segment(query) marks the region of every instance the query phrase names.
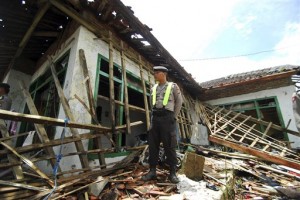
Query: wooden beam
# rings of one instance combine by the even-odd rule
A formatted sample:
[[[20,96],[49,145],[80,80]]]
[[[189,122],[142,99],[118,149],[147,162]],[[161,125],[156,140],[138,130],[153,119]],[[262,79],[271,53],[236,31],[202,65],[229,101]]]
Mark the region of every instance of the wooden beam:
[[[45,4],[39,9],[34,17],[32,22],[29,28],[20,42],[17,50],[8,67],[2,77],[2,81],[8,73],[12,68],[14,65],[16,58],[18,58],[22,53],[30,38],[33,32],[42,18],[49,8],[50,6],[49,2],[45,2]]]
[[[284,159],[284,157],[280,157],[279,155],[274,155],[248,147],[241,145],[215,137],[211,136],[209,136],[209,140],[212,142],[223,145],[236,150],[241,151],[248,154],[259,157],[271,162],[278,164],[287,166],[300,170],[300,163],[297,163]]]
[[[27,104],[29,110],[31,114],[36,115],[38,115],[38,112],[36,107],[31,97],[31,96],[25,87],[25,83],[22,81],[23,82],[19,82],[20,87]],[[34,124],[36,130],[38,134],[39,138],[42,143],[47,143],[50,141],[48,137],[47,133],[43,125],[39,124]],[[45,152],[53,157],[55,154],[52,148],[45,147]],[[50,162],[53,168],[56,164],[56,159],[54,158],[55,159],[51,159]],[[59,168],[58,170],[60,170]]]
[[[50,67],[52,75],[58,94],[59,97],[66,116],[69,120],[74,121],[75,121],[75,119],[72,113],[68,102],[65,96],[62,88],[58,79],[56,70],[53,63],[51,59],[49,59],[50,63]],[[88,168],[89,166],[87,155],[80,155],[79,157],[83,168]],[[84,147],[82,141],[76,141],[75,144],[77,151],[84,151]],[[80,137],[79,134],[78,130],[74,128],[70,128],[70,130],[73,136],[78,138]]]
[[[97,116],[93,116],[90,110],[84,101],[79,97],[77,97],[79,96],[75,94],[74,96],[84,107],[90,114],[94,120],[97,124],[97,125],[101,123],[98,122]],[[104,133],[105,136],[109,139],[113,146],[116,146],[114,141],[112,139],[108,134],[109,133]]]
[[[87,16],[79,14],[79,13],[69,6],[65,4],[58,0],[49,0],[51,4],[52,4],[57,8],[80,24],[84,26],[98,37],[102,39],[104,41],[108,43],[110,42],[109,35],[107,30],[112,30],[110,27],[99,23],[98,19],[96,18],[94,14],[91,16]],[[136,62],[140,62],[139,61],[136,55],[140,54],[139,53],[128,45],[127,51],[125,53],[126,56],[132,60]],[[120,41],[119,37],[112,35],[112,42],[115,48],[121,51]],[[147,66],[145,61],[143,61],[143,65]]]
[[[113,54],[113,47],[112,38],[112,34],[109,30],[109,80],[110,98],[110,115],[111,125],[112,133],[115,133],[115,128],[114,128],[116,124],[115,121],[115,105],[114,84],[114,71]]]
[[[143,73],[143,69],[141,60],[141,56],[139,54],[139,59],[140,63],[139,61],[140,74],[143,90],[144,106],[145,107],[146,123],[147,130],[150,130],[150,115],[148,103],[147,91],[145,82]]]
[[[129,108],[135,111],[143,112],[144,113],[145,111],[146,110],[140,107],[129,104],[128,103]],[[98,98],[108,101],[109,101],[109,98],[102,95],[98,95]],[[119,105],[124,106],[124,103],[120,101],[116,100],[115,99],[115,103]]]
[[[57,37],[59,34],[59,32],[55,31],[35,31],[33,34],[33,36],[38,37]]]
[[[286,132],[293,135],[300,137],[300,133],[299,132],[284,128],[278,125],[274,124],[272,124],[271,127],[272,128],[276,130],[283,131],[281,132]],[[249,118],[249,121],[251,121],[257,124],[262,124],[260,125],[268,126],[269,124],[269,122],[261,120],[262,119],[258,119],[256,118],[253,117]],[[249,117],[246,115],[242,114],[238,117],[245,119],[246,119]],[[228,111],[226,112],[231,112],[230,115],[235,115],[239,112],[232,111]],[[227,111],[225,110],[221,110],[225,112]],[[212,108],[212,106],[208,106],[211,108]]]
[[[271,127],[273,123],[271,122],[270,122],[264,132],[262,136],[262,138],[264,138],[268,135],[267,134]]]
[[[45,174],[35,165],[30,160],[16,152],[11,146],[6,144],[7,143],[0,142],[0,144],[7,148],[10,151],[15,155],[18,157],[25,163],[34,171],[42,177],[42,178],[46,179],[47,182],[53,187],[54,185],[53,181]]]
[[[10,182],[11,181],[0,180],[0,185],[12,186],[14,187],[28,189],[30,190],[41,191],[39,192],[47,190],[47,189],[41,187],[37,187],[25,184]]]
[[[14,112],[3,110],[0,109],[0,119],[3,119],[17,121],[22,121],[34,123],[49,125],[65,127],[65,121],[61,119],[47,117],[36,115],[25,114]],[[100,127],[97,125],[90,124],[86,124],[69,121],[66,125],[67,127],[74,128],[84,129],[97,131],[97,132],[101,133],[107,131],[105,132],[110,132],[111,130],[110,128],[106,127]],[[126,128],[126,125],[122,125],[120,126],[116,126],[115,128],[116,130],[120,130]],[[139,121],[131,123],[131,126],[143,124],[143,122],[142,121]]]
[[[101,36],[104,32],[100,30],[98,30],[90,23],[83,19],[82,20],[82,16],[74,10],[73,10],[69,7],[65,6],[67,5],[62,4],[62,2],[58,0],[49,0],[52,5],[53,5],[64,13],[68,15],[68,16],[72,18],[76,21],[84,26],[91,31],[95,33],[101,34]]]
[[[13,167],[13,172],[16,179],[24,179],[23,171],[20,165],[18,166]],[[8,137],[9,135],[8,131],[7,130],[6,124],[5,124],[4,120],[0,119],[0,131],[1,133],[3,138]],[[18,162],[18,160],[16,156],[11,154],[7,154],[7,159],[8,157],[9,162]],[[12,146],[12,141],[10,140],[5,142],[8,146]]]
[[[85,50],[81,49],[79,51],[80,62],[83,73],[83,77],[86,82],[85,82],[88,99],[90,109],[90,113],[93,119],[97,119],[95,122],[100,126],[101,126],[97,118],[96,112],[95,109],[96,108],[93,96],[92,87],[88,70],[88,68],[84,51]],[[105,164],[105,160],[104,155],[105,154],[99,153],[98,158],[99,156],[99,162],[102,166],[103,165]],[[94,141],[98,148],[102,148],[102,144],[101,137],[99,137],[94,140]],[[107,136],[109,140],[110,140],[110,137]],[[107,134],[106,132],[105,136]]]
[[[127,78],[126,63],[124,51],[124,45],[122,41],[121,42],[121,49],[122,47],[121,54],[121,62],[122,72],[124,88],[124,100],[125,116],[127,128],[127,133],[131,134],[131,129],[129,125],[130,123],[130,119],[129,108],[128,103],[129,105],[128,94],[128,89]]]

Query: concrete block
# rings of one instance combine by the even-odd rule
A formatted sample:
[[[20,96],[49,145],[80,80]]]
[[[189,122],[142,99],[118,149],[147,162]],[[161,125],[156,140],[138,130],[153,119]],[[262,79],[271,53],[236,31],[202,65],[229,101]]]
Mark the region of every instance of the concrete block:
[[[202,156],[195,153],[187,152],[183,163],[183,172],[186,176],[187,177],[194,180],[201,180],[203,175],[203,171],[205,160],[206,159]]]

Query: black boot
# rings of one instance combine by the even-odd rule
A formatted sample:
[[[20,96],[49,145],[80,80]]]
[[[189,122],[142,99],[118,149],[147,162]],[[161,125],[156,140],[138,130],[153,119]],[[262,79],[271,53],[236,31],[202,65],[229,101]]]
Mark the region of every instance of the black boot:
[[[168,178],[170,181],[170,182],[174,183],[178,183],[179,181],[178,177],[176,175],[176,166],[174,167],[170,167],[170,174]]]
[[[144,181],[156,180],[157,179],[156,172],[156,168],[152,168],[151,166],[150,170],[146,175],[142,176],[141,180],[142,179]]]

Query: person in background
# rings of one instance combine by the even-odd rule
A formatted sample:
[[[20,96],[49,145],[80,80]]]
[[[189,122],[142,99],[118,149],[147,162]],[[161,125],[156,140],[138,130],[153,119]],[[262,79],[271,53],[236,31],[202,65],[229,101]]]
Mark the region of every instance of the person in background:
[[[292,96],[293,110],[293,112],[297,129],[298,129],[298,132],[300,132],[300,71],[298,71],[296,75],[292,75],[292,81],[295,85],[295,91]]]
[[[10,91],[10,85],[6,83],[0,83],[0,109],[6,110],[9,111],[11,110],[12,101],[10,97],[8,95]]]
[[[154,79],[159,83],[154,85],[151,91],[151,95],[150,100],[152,107],[152,120],[148,138],[149,144],[149,159],[150,171],[145,175],[142,178],[143,181],[156,180],[156,165],[158,164],[159,150],[160,143],[162,142],[167,159],[166,162],[170,168],[170,173],[168,179],[173,183],[178,183],[179,181],[176,175],[176,167],[177,163],[176,150],[177,143],[176,130],[176,118],[178,115],[182,106],[182,96],[179,88],[177,84],[172,82],[167,82],[167,76],[168,68],[161,66],[156,66],[153,68],[154,72]]]

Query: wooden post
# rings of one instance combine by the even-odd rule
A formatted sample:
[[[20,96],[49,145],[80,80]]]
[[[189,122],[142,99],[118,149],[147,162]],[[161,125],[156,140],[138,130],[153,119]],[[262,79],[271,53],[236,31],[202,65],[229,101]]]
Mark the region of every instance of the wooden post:
[[[86,59],[83,48],[82,50],[81,48],[79,51],[80,62],[81,66],[83,72],[84,80],[86,80],[86,84],[85,82],[87,93],[90,111],[91,117],[97,119],[96,115],[95,106],[96,108],[93,96],[92,88],[89,74]],[[99,153],[98,156],[100,165],[105,165],[105,158],[103,153]],[[102,144],[101,137],[98,137],[93,140],[98,148],[102,148]],[[101,126],[98,120],[96,121],[95,122],[100,126]],[[108,135],[108,139],[110,139]]]
[[[24,177],[22,169],[20,165],[12,167],[14,175],[16,179],[23,179]],[[0,131],[2,135],[3,138],[8,137],[9,137],[9,133],[8,133],[6,125],[4,121],[5,120],[0,119]],[[8,153],[7,156],[10,163],[14,163],[18,162],[18,160],[15,155],[11,154]],[[12,141],[10,140],[6,140],[8,141],[3,142],[9,146],[12,146]]]
[[[127,133],[131,134],[131,127],[129,126],[130,122],[130,117],[129,108],[128,103],[129,105],[128,94],[127,76],[126,67],[126,65],[124,51],[124,45],[122,40],[121,43],[121,49],[122,47],[121,54],[121,63],[123,79],[124,87],[124,101],[125,115],[127,128],[126,129]]]
[[[52,74],[56,87],[60,100],[66,116],[67,117],[73,122],[75,122],[75,119],[72,113],[68,102],[63,92],[63,90],[61,86],[53,63],[52,60],[49,59],[50,63],[50,66]],[[79,157],[83,168],[89,168],[89,164],[88,159],[86,154],[84,155],[80,155]],[[84,151],[84,147],[82,141],[76,141],[75,144],[77,151]],[[73,128],[70,128],[71,132],[75,138],[80,138],[78,130]]]
[[[113,81],[114,75],[114,71],[113,54],[113,47],[112,38],[112,34],[109,30],[109,79],[110,97],[110,105],[111,127],[113,135],[115,132],[115,105],[114,84],[114,79]]]
[[[146,86],[143,74],[143,69],[142,64],[141,57],[139,54],[139,63],[140,73],[141,81],[143,89],[143,93],[144,101],[145,108],[146,114],[145,112],[146,118],[146,122],[147,130],[151,129],[150,128],[150,115],[149,110],[147,97],[147,93]]]
[[[28,108],[31,114],[35,115],[39,115],[39,114],[32,98],[31,97],[31,96],[25,87],[25,84],[22,80],[22,84],[20,81],[19,84],[26,101]],[[38,134],[39,138],[42,143],[47,143],[50,141],[48,137],[47,133],[43,125],[39,124],[34,124],[36,130]],[[54,156],[55,154],[52,148],[50,147],[45,147],[45,152],[51,156]],[[56,159],[52,159],[50,161],[53,168],[56,164]]]

